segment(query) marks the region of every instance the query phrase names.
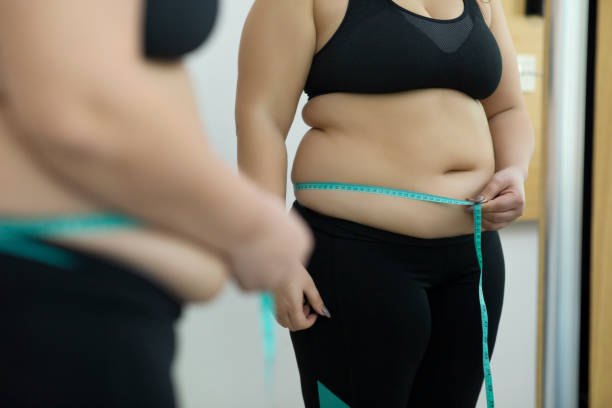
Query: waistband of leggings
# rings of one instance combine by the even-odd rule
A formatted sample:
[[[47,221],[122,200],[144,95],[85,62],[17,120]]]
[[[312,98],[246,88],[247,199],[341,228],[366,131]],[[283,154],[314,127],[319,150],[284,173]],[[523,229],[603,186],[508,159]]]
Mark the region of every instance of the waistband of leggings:
[[[468,244],[473,245],[474,241],[474,233],[446,237],[428,238],[417,237],[394,232],[367,225],[344,219],[324,214],[307,207],[295,200],[292,206],[305,220],[311,228],[323,231],[333,236],[360,239],[366,239],[387,242],[404,245],[419,246],[449,246],[461,244],[462,245]],[[482,231],[483,236],[496,233],[498,231]]]

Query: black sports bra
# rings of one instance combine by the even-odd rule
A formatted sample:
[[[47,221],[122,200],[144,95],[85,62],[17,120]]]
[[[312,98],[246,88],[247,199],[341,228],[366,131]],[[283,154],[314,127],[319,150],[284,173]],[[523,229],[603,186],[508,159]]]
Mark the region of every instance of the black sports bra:
[[[218,7],[217,0],[146,0],[144,14],[144,31],[143,42],[144,54],[150,58],[178,58],[195,49],[203,43],[210,33],[214,25]]]
[[[497,42],[485,22],[476,0],[463,0],[464,6],[462,14],[455,18],[447,20],[434,19],[414,13],[401,7],[392,0],[349,0],[347,11],[339,27],[330,40],[315,54],[305,86],[305,91],[309,98],[332,92],[367,93],[389,93],[428,88],[450,88],[463,92],[476,99],[484,99],[495,91],[501,78],[502,62]]]

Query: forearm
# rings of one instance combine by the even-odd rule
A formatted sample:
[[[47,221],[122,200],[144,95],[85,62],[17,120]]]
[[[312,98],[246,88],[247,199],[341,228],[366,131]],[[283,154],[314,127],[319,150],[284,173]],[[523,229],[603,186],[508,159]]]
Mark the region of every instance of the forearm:
[[[497,171],[509,167],[515,167],[520,169],[525,179],[527,178],[529,165],[534,149],[534,130],[526,108],[514,108],[502,112],[489,119],[489,126],[492,137],[495,154],[495,170]]]
[[[286,195],[287,159],[287,152],[284,138],[279,128],[268,118],[264,114],[258,115],[252,112],[237,115],[238,161],[240,172],[254,182],[263,189],[279,197],[284,204]]]
[[[223,252],[261,231],[267,222],[281,214],[281,208],[274,210],[271,199],[255,189],[252,184],[239,178],[236,172],[219,159],[206,144],[205,136],[187,85],[163,75],[140,73],[132,78],[116,76],[113,88],[124,90],[121,95],[101,87],[74,94],[64,88],[65,99],[56,101],[61,108],[39,115],[35,104],[22,103],[30,106],[20,110],[25,114],[17,123],[32,151],[47,168],[65,182],[109,207],[119,209],[160,227]]]

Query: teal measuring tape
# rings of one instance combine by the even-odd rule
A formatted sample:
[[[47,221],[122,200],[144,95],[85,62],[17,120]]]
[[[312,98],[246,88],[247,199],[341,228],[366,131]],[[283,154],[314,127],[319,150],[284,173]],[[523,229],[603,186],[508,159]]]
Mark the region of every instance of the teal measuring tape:
[[[272,391],[274,383],[274,374],[276,347],[276,340],[275,331],[276,327],[275,320],[274,296],[270,293],[265,293],[260,296],[261,306],[261,328],[263,340],[264,370],[264,383],[266,388],[270,391]]]
[[[482,356],[486,395],[487,407],[494,408],[494,399],[488,345],[488,316],[482,288],[483,262],[481,243],[481,226],[482,220],[481,203],[476,203],[466,200],[462,200],[405,190],[388,188],[368,185],[324,182],[313,182],[311,183],[294,183],[294,190],[327,190],[350,191],[393,196],[424,201],[447,204],[460,205],[473,205],[474,231],[474,240],[476,252],[480,270],[479,286],[478,291],[481,315],[482,337]]]
[[[97,213],[93,214],[83,214],[67,216],[52,216],[23,218],[15,217],[0,218],[0,251],[51,265],[53,266],[72,269],[75,265],[75,258],[69,251],[32,240],[32,238],[43,238],[67,236],[94,230],[132,227],[140,224],[137,220],[119,214],[109,213]]]

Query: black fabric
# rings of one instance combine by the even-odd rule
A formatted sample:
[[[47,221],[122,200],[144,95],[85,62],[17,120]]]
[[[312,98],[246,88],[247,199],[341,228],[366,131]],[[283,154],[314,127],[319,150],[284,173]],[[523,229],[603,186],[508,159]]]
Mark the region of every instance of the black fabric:
[[[307,267],[331,315],[331,319],[320,317],[310,329],[290,333],[301,377],[301,386],[306,408],[319,408],[317,385],[318,380],[352,408],[428,408],[435,407],[474,408],[483,381],[481,325],[478,292],[479,271],[472,234],[432,239],[419,238],[395,233],[322,214],[305,207],[296,201],[293,207],[306,221],[314,232],[315,248]],[[497,231],[484,231],[482,247],[484,262],[483,289],[489,316],[489,351],[493,350],[503,303],[505,272],[503,252]]]
[[[164,0],[145,0],[144,46],[145,56],[152,58],[178,58],[195,49],[203,43],[213,29],[218,6],[218,0],[182,0],[178,1]]]
[[[485,22],[476,0],[463,0],[464,6],[462,14],[456,18],[447,20],[432,19],[406,10],[390,0],[348,0],[349,4],[342,23],[329,41],[313,58],[312,65],[304,88],[309,98],[332,92],[365,93],[389,93],[428,88],[448,88],[460,91],[476,99],[483,99],[491,95],[497,87],[501,78],[502,66],[501,54],[497,42]]]
[[[0,407],[148,407],[171,408],[176,405],[170,372],[175,346],[174,324],[181,311],[181,304],[163,290],[128,268],[79,251],[72,251],[78,266],[73,270],[62,269],[0,253],[0,324],[2,328],[0,339]]]

